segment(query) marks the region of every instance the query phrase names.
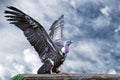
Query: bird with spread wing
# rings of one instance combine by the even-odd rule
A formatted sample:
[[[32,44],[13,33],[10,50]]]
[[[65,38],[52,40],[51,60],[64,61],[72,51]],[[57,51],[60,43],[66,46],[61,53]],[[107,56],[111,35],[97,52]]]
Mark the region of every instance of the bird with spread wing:
[[[5,10],[5,13],[8,21],[10,21],[10,24],[13,24],[22,30],[24,34],[27,39],[37,52],[41,60],[41,61],[43,64],[39,69],[37,72],[39,74],[45,74],[58,73],[60,72],[59,68],[64,61],[68,52],[69,52],[69,47],[72,42],[71,40],[68,40],[63,43],[62,38],[62,34],[64,23],[64,18],[63,20],[64,16],[63,15],[57,20],[52,24],[49,30],[50,30],[50,31],[49,35],[41,24],[40,24],[32,18],[20,10],[12,6],[8,6],[10,7],[6,7],[10,10]]]

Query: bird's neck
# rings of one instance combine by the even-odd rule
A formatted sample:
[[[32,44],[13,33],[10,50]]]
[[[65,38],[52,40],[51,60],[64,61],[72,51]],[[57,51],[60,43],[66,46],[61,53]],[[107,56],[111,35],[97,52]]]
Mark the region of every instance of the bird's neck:
[[[65,45],[67,46],[64,46],[65,49],[69,49],[69,46]]]
[[[62,51],[65,55],[66,54],[69,52],[69,46],[68,45],[64,45],[63,49],[62,47]]]

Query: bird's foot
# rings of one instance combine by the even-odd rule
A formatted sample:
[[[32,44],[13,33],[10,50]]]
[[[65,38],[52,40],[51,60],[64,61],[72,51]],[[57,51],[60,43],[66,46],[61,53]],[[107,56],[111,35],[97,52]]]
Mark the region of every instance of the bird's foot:
[[[59,70],[56,71],[57,74],[62,72]]]
[[[54,68],[52,71],[52,72],[57,74],[62,72],[57,68]]]

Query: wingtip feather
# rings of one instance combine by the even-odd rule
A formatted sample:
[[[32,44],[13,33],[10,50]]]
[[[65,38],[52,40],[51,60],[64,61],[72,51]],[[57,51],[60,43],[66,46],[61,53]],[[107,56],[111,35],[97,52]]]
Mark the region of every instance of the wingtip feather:
[[[9,11],[5,10],[4,13],[9,13]]]
[[[12,9],[16,7],[11,6],[7,6],[7,8]]]

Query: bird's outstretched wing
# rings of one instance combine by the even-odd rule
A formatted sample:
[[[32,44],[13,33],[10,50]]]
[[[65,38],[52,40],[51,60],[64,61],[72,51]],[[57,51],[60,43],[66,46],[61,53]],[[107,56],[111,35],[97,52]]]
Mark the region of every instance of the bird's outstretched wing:
[[[4,16],[8,18],[7,20],[10,21],[10,24],[13,24],[19,28],[23,31],[25,36],[26,36],[28,41],[30,42],[32,46],[34,46],[35,49],[38,53],[41,59],[48,57],[54,58],[54,54],[55,55],[59,53],[58,51],[59,51],[56,47],[54,43],[52,41],[47,33],[41,24],[40,24],[29,16],[18,9],[14,7],[11,6],[7,8],[11,10],[7,10],[4,12],[8,15]]]
[[[60,18],[53,23],[49,30],[50,30],[49,36],[51,37],[52,41],[56,44],[59,49],[61,49],[63,47],[63,43],[62,38],[63,37],[62,34],[64,23],[64,15],[61,15]]]

